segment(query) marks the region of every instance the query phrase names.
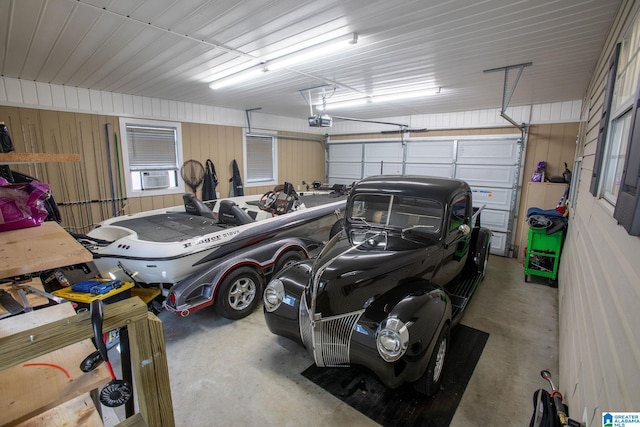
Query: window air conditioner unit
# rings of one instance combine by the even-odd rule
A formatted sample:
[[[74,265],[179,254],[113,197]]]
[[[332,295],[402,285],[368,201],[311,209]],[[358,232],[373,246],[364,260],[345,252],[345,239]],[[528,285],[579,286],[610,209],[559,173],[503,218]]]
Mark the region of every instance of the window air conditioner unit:
[[[142,172],[142,189],[145,190],[158,189],[167,188],[170,186],[170,182],[169,171],[149,171],[147,172]]]

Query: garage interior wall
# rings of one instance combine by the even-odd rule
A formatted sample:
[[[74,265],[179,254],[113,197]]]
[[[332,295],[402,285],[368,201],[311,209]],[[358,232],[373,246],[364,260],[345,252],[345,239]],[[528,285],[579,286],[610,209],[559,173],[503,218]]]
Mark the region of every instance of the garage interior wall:
[[[86,233],[101,221],[114,216],[110,185],[105,124],[109,124],[111,142],[112,176],[116,198],[122,198],[118,184],[114,132],[120,138],[118,117],[111,116],[14,107],[0,106],[0,118],[8,127],[16,152],[33,153],[79,153],[82,161],[67,163],[15,164],[11,168],[51,184],[53,194],[60,207],[63,227],[73,232]],[[182,122],[183,160],[194,159],[204,163],[208,158],[214,162],[219,181],[217,189],[221,197],[228,197],[230,188],[229,180],[232,175],[231,163],[235,159],[241,167],[243,160],[242,127],[192,123]],[[278,138],[278,177],[299,185],[304,181],[322,180],[324,176],[325,160],[325,149],[321,142],[294,139],[298,134],[287,132],[288,138]],[[119,214],[128,214],[183,204],[182,196],[178,195],[135,197],[116,204]],[[271,186],[245,187],[245,194],[264,194]]]
[[[578,154],[582,153],[582,171],[579,175],[575,208],[572,212],[559,271],[559,347],[560,387],[573,417],[592,425],[601,425],[601,413],[609,411],[638,411],[640,404],[640,311],[637,306],[640,299],[640,238],[630,235],[613,219],[613,207],[604,200],[591,196],[590,186],[603,103],[608,65],[615,45],[622,39],[640,6],[640,1],[624,1],[599,59],[583,103],[583,117],[588,118],[579,138]]]

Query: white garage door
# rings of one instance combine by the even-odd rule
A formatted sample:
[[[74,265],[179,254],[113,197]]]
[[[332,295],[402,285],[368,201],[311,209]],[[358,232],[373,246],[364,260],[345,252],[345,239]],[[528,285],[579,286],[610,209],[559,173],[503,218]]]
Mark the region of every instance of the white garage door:
[[[448,138],[406,138],[404,145],[396,140],[360,140],[347,143],[334,142],[328,144],[327,181],[331,184],[350,184],[364,177],[381,174],[388,175],[401,174],[445,177],[462,179],[469,183],[473,192],[474,207],[486,206],[481,216],[482,225],[493,231],[492,254],[507,256],[514,226],[522,143],[520,134],[513,135],[471,136]]]

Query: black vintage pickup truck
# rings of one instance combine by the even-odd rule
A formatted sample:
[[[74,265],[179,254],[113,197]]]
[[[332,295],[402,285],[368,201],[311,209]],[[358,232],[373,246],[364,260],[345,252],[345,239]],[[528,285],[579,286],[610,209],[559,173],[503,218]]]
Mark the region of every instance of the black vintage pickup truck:
[[[474,214],[470,187],[462,180],[412,176],[376,176],[363,179],[353,187],[348,198],[343,230],[331,239],[316,259],[296,263],[278,274],[268,283],[263,297],[266,322],[271,332],[298,341],[306,347],[319,367],[359,365],[370,368],[387,387],[394,388],[411,381],[418,391],[431,396],[439,389],[449,342],[449,332],[459,321],[468,302],[484,275],[490,250],[491,232],[480,226],[479,211]]]

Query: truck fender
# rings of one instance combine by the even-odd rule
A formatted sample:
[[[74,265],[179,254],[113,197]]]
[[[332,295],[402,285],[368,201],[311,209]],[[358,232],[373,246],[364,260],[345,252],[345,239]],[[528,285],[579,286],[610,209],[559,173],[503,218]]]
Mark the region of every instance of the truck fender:
[[[445,291],[427,281],[417,280],[396,287],[387,293],[376,298],[366,310],[363,316],[379,324],[389,317],[394,317],[403,321],[409,330],[409,345],[406,356],[410,358],[424,357],[429,348],[437,337],[443,325],[451,320],[451,303]]]

